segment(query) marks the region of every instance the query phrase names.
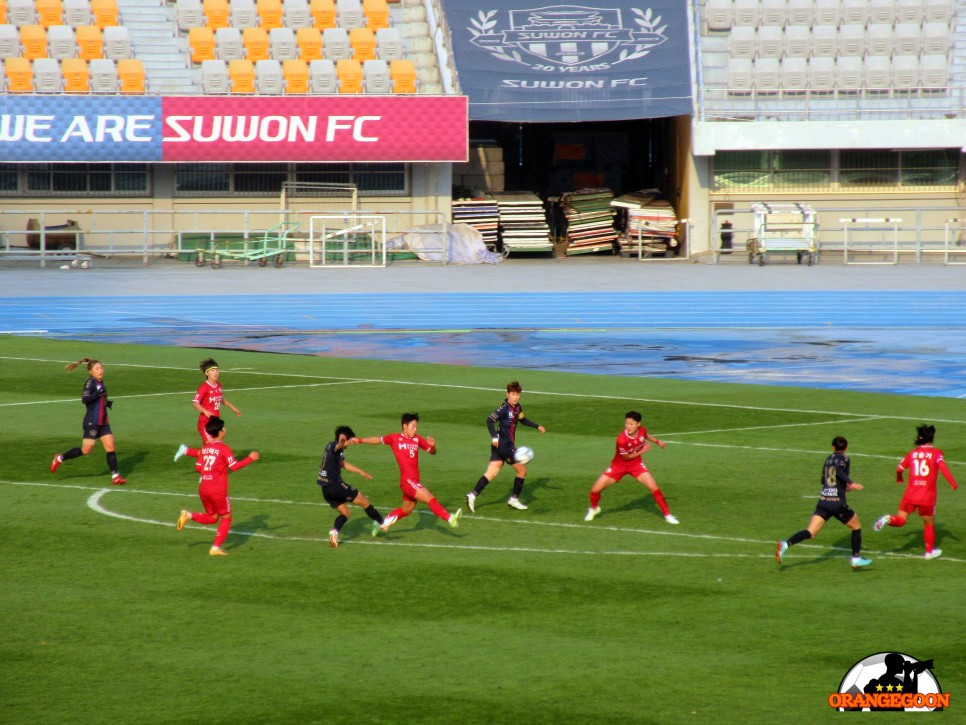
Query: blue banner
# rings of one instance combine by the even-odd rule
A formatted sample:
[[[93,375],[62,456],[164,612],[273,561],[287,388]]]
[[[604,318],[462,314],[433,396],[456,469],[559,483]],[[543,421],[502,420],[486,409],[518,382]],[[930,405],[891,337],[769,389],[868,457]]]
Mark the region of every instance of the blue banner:
[[[640,119],[693,114],[689,47],[688,2],[677,0],[594,0],[587,5],[546,5],[537,0],[530,2],[502,2],[498,0],[441,0],[453,39],[455,59],[462,93],[470,97],[470,120],[521,122],[566,122]]]

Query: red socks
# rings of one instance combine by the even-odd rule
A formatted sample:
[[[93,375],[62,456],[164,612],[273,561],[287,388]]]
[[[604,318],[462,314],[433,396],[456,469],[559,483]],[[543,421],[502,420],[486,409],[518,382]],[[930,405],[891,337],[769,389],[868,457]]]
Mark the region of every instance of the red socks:
[[[230,529],[231,523],[231,515],[226,515],[221,518],[213,544],[216,547],[221,547],[221,545],[226,539]]]
[[[653,493],[653,496],[663,515],[667,516],[669,513],[669,508],[662,493],[660,489],[656,489]]]
[[[925,549],[926,553],[932,552],[935,544],[935,532],[934,525],[925,524],[924,529],[924,535]]]
[[[591,492],[590,495],[590,508],[598,508],[601,497],[601,493],[597,493]]]
[[[449,521],[450,516],[444,507],[440,504],[436,498],[432,498],[428,503],[430,510],[438,517],[445,521]]]
[[[387,516],[384,518],[388,518],[394,515],[398,519],[402,519],[409,515],[408,513],[404,512],[402,508],[396,508]]]

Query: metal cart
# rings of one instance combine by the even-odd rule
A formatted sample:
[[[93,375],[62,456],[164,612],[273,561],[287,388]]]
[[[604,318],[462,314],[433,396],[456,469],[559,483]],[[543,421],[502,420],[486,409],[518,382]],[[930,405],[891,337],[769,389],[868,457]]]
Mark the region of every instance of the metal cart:
[[[267,266],[269,259],[274,259],[274,267],[282,267],[288,254],[294,251],[294,246],[289,237],[299,230],[300,223],[282,221],[262,234],[236,241],[212,241],[208,247],[196,249],[195,264],[200,267],[205,265],[207,256],[213,269],[219,269],[225,259],[247,262],[255,262],[262,267]]]
[[[765,263],[765,255],[771,253],[795,253],[799,265],[805,260],[810,267],[814,262],[818,222],[816,212],[810,205],[800,203],[773,204],[761,202],[753,203],[751,209],[754,214],[754,230],[747,242],[747,248],[750,265],[756,262],[762,267]]]

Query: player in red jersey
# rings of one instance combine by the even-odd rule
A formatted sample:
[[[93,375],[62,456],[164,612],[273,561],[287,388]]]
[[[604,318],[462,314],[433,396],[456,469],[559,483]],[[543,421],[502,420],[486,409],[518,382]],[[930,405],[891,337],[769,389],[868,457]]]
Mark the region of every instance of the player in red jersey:
[[[199,388],[192,402],[193,408],[199,412],[197,427],[203,443],[211,441],[206,431],[205,427],[209,419],[220,417],[220,410],[222,406],[228,406],[239,418],[242,412],[231,403],[223,397],[223,391],[219,381],[220,370],[216,361],[211,358],[207,358],[198,365],[206,378]]]
[[[387,515],[379,529],[384,533],[397,521],[411,514],[417,502],[425,503],[436,516],[445,521],[453,528],[458,527],[462,512],[461,508],[451,514],[441,505],[431,492],[420,483],[418,456],[420,449],[434,456],[437,451],[435,439],[431,437],[425,438],[417,434],[419,419],[418,413],[404,413],[401,417],[402,432],[389,434],[379,437],[353,437],[350,442],[354,444],[390,445],[400,470],[400,486],[403,496],[402,504]]]
[[[223,419],[214,416],[207,423],[206,432],[210,440],[199,449],[190,448],[184,445],[180,446],[175,456],[175,462],[184,454],[197,459],[195,467],[200,476],[199,494],[205,509],[205,513],[193,513],[183,509],[177,521],[177,528],[180,532],[189,520],[202,524],[219,523],[213,544],[209,551],[210,555],[228,555],[221,547],[229,532],[231,523],[231,507],[228,495],[228,471],[236,471],[259,459],[258,451],[253,451],[245,458],[239,461],[235,460],[232,450],[223,442],[226,432]]]
[[[112,485],[122,485],[127,482],[119,473],[114,439],[107,412],[112,406],[112,401],[108,399],[106,387],[103,382],[104,368],[100,361],[86,357],[76,362],[66,365],[66,370],[71,371],[81,364],[85,364],[89,376],[84,386],[81,399],[86,407],[83,423],[82,444],[54,457],[49,468],[53,474],[64,461],[88,455],[93,449],[99,439],[106,453],[107,464],[112,474]]]
[[[601,511],[599,504],[603,490],[619,481],[626,475],[631,476],[649,489],[667,522],[675,525],[679,523],[678,519],[670,513],[668,506],[657,483],[644,464],[641,456],[650,449],[650,442],[666,449],[666,443],[648,434],[646,428],[641,425],[642,417],[638,411],[628,411],[625,416],[625,428],[616,440],[616,453],[610,465],[596,481],[590,492],[590,507],[585,517],[585,521],[592,521]]]
[[[935,547],[935,533],[934,522],[937,497],[937,476],[941,472],[954,491],[959,487],[943,459],[943,451],[934,446],[935,426],[922,425],[917,428],[916,447],[901,460],[897,468],[897,483],[904,484],[904,471],[910,468],[910,477],[896,516],[886,515],[879,518],[874,525],[874,531],[880,531],[887,525],[894,527],[904,526],[910,513],[917,511],[924,524],[925,560],[934,559],[942,556],[942,550]]]

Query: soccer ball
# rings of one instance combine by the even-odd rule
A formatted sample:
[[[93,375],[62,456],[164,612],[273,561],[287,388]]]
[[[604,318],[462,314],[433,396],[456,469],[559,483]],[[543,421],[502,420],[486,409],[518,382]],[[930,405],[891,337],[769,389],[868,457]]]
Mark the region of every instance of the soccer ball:
[[[526,446],[522,446],[517,448],[514,454],[514,460],[516,463],[525,464],[530,462],[534,458],[534,453],[532,449]]]

